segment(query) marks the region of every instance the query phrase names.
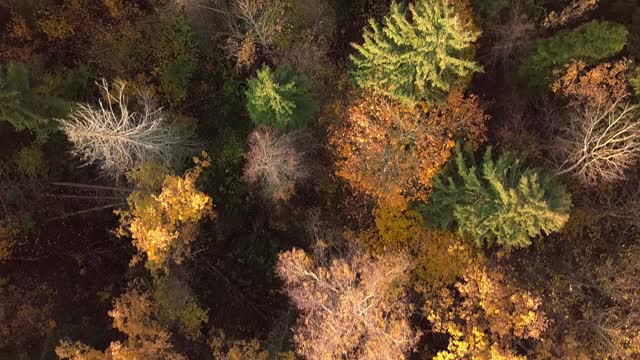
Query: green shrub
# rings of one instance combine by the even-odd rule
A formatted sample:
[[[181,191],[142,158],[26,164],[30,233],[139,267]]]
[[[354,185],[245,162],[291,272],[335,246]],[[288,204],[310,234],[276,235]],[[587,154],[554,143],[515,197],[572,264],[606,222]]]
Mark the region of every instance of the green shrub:
[[[621,51],[627,42],[628,32],[623,25],[615,23],[595,20],[571,30],[562,31],[551,37],[537,41],[531,55],[521,66],[519,70],[521,78],[526,81],[531,88],[539,90],[546,88],[553,69],[564,65],[573,59],[579,59],[591,64],[612,56]]]
[[[427,205],[423,208],[423,212],[430,224],[446,229],[456,224],[459,233],[469,236],[477,246],[496,244],[514,248],[528,247],[531,243],[531,238],[541,234],[541,232],[549,233],[560,230],[569,218],[570,198],[563,185],[558,183],[548,174],[532,169],[526,168],[522,162],[511,153],[504,153],[494,161],[490,147],[486,151],[481,165],[476,163],[470,146],[463,151],[458,143],[453,161],[436,179],[433,192]]]
[[[45,176],[48,171],[48,168],[44,158],[44,155],[38,143],[34,142],[34,143],[19,150],[14,156],[14,162],[19,173],[24,176],[30,178]]]
[[[56,130],[57,126],[53,118],[63,116],[68,111],[70,104],[60,98],[46,93],[42,87],[42,73],[37,66],[18,63],[10,63],[6,65],[0,65],[0,121],[7,121],[18,131],[27,130],[35,133],[42,138]]]
[[[269,67],[264,66],[257,72],[257,76],[249,80],[246,93],[247,99],[247,110],[253,122],[257,125],[273,125],[282,129],[300,128],[313,117],[316,107],[311,98],[307,78],[296,74],[287,66],[279,70],[274,74]]]
[[[174,105],[180,102],[186,98],[191,78],[197,67],[198,55],[193,33],[189,21],[184,17],[180,17],[173,23],[168,23],[161,31],[162,36],[160,40],[156,45],[155,53],[158,54],[158,62],[162,65],[158,75],[160,80],[160,90],[167,99]],[[159,55],[166,51],[164,55]]]
[[[191,26],[189,20],[183,16],[167,16],[160,14],[154,14],[133,22],[125,22],[115,29],[107,28],[101,29],[94,42],[88,57],[94,72],[102,74],[108,78],[121,78],[133,83],[136,87],[147,88],[153,92],[157,91],[166,102],[173,106],[180,104],[187,96],[191,79],[197,67],[198,61],[198,51]]]
[[[418,0],[415,4],[409,5],[409,18],[403,6],[392,2],[390,13],[385,17],[383,26],[370,19],[370,28],[364,30],[364,41],[362,45],[352,44],[359,54],[350,56],[353,66],[352,77],[356,84],[362,87],[377,90],[396,99],[410,103],[423,99],[430,101],[441,99],[454,86],[460,83],[468,75],[482,69],[470,59],[473,53],[473,44],[478,38],[480,34],[469,16],[465,17],[460,8],[439,0]]]

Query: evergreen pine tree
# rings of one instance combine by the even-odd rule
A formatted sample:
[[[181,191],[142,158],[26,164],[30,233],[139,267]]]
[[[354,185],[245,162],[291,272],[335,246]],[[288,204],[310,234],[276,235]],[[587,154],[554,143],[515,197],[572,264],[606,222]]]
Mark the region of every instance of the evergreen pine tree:
[[[248,88],[246,92],[247,100],[247,110],[253,122],[257,125],[274,125],[279,128],[284,129],[300,128],[312,117],[316,109],[309,92],[309,85],[307,79],[294,73],[289,67],[284,67],[274,74],[269,67],[265,66],[257,72],[257,76],[248,81]]]
[[[36,67],[20,63],[10,63],[0,67],[0,121],[7,121],[18,131],[27,130],[35,132],[38,136],[44,136],[57,128],[53,117],[64,115],[70,107],[68,102],[54,96],[49,95],[37,88],[37,81],[41,74]]]
[[[390,12],[385,18],[383,26],[370,19],[370,29],[365,28],[363,45],[352,44],[359,54],[350,56],[354,67],[352,75],[356,83],[362,87],[375,89],[401,101],[412,102],[423,99],[430,101],[442,98],[453,86],[470,73],[482,70],[477,64],[469,59],[472,52],[472,46],[480,34],[471,21],[463,21],[455,6],[451,5],[448,0],[419,0],[414,4],[409,5],[409,18],[404,7],[397,3],[392,3]]]
[[[504,153],[494,161],[490,147],[486,150],[482,163],[477,165],[470,146],[463,151],[458,143],[456,150],[454,162],[449,164],[449,168],[437,177],[429,203],[423,210],[428,220],[432,225],[449,228],[456,223],[459,232],[470,236],[476,246],[497,244],[515,248],[525,247],[531,245],[531,238],[537,236],[543,231],[547,234],[561,229],[569,218],[570,198],[564,187],[547,174],[527,167],[512,153]]]

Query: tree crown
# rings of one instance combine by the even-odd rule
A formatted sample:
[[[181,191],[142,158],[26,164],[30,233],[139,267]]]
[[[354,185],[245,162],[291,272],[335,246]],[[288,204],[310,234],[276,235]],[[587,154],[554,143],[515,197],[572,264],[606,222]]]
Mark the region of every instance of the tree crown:
[[[521,160],[511,153],[503,153],[494,161],[490,147],[486,150],[481,164],[477,164],[470,146],[463,151],[457,143],[453,163],[435,179],[434,191],[425,210],[428,221],[443,228],[451,227],[455,222],[460,233],[470,236],[476,246],[497,244],[515,248],[530,246],[531,238],[543,232],[548,233],[561,229],[569,217],[570,199],[563,186],[546,173],[525,167]]]
[[[431,101],[442,98],[466,76],[482,69],[476,63],[470,60],[473,44],[478,38],[480,33],[470,19],[466,21],[459,13],[464,3],[453,5],[448,1],[434,0],[419,0],[409,6],[409,17],[401,4],[393,2],[389,14],[385,17],[383,26],[370,19],[370,27],[364,30],[364,41],[362,45],[352,44],[359,54],[350,56],[353,63],[352,77],[358,86],[374,89],[401,101],[412,103],[421,99]]]

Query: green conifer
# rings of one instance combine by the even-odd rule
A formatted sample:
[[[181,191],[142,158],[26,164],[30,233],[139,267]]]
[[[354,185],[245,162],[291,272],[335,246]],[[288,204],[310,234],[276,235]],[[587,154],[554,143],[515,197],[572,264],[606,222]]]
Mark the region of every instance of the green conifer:
[[[566,64],[573,59],[583,60],[589,64],[594,64],[603,59],[616,55],[624,48],[629,34],[623,25],[611,22],[594,20],[571,30],[561,31],[551,37],[539,40],[535,43],[534,48],[530,56],[521,66],[519,70],[520,76],[532,89],[540,90],[545,89],[549,82],[549,76],[555,68],[559,68]]]
[[[423,210],[430,224],[449,229],[456,223],[459,233],[469,235],[477,246],[498,244],[514,248],[528,247],[531,243],[531,239],[542,232],[549,233],[560,230],[569,218],[570,198],[563,186],[555,181],[549,174],[525,167],[521,161],[511,153],[503,153],[495,162],[492,156],[491,148],[487,148],[481,165],[477,164],[470,146],[463,151],[458,143],[454,162],[436,178],[433,192],[428,205]]]
[[[465,22],[457,13],[457,8],[450,4],[448,0],[419,0],[414,4],[409,5],[409,17],[401,4],[392,2],[390,13],[384,18],[384,27],[370,19],[370,28],[364,30],[364,41],[362,45],[352,44],[359,54],[350,56],[353,63],[352,77],[357,84],[362,87],[375,89],[401,101],[412,102],[423,99],[429,101],[441,99],[453,85],[460,82],[465,76],[482,69],[474,62],[469,59],[473,44],[481,34],[470,21]]]
[[[312,117],[316,109],[310,95],[308,81],[302,76],[297,75],[288,67],[282,68],[274,74],[269,67],[265,66],[257,72],[257,76],[248,81],[248,88],[246,92],[247,100],[247,110],[253,122],[257,125],[273,125],[282,129],[300,128]]]

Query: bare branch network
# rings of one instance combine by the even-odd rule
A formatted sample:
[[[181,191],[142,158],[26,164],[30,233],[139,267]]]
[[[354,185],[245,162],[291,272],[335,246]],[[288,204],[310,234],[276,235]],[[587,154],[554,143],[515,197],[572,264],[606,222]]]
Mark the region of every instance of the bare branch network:
[[[266,198],[274,201],[285,200],[289,199],[295,191],[295,187],[311,175],[305,158],[307,154],[299,150],[304,142],[308,140],[302,132],[296,132],[281,134],[275,129],[268,127],[262,127],[255,130],[249,137],[249,150],[246,156],[246,164],[244,170],[244,180],[249,183],[258,185]]]
[[[640,120],[638,116],[639,106],[627,102],[620,97],[610,104],[599,104],[595,106],[586,103],[578,106],[570,116],[569,122],[563,132],[564,136],[559,139],[558,149],[565,160],[560,164],[558,174],[571,173],[584,183],[593,184],[604,182],[610,182],[623,179],[625,170],[634,165],[640,156]]]
[[[133,112],[129,111],[124,82],[114,83],[114,89],[111,89],[105,79],[98,85],[107,97],[106,106],[101,100],[98,107],[93,107],[87,104],[79,104],[66,119],[59,119],[63,130],[74,146],[73,152],[87,164],[99,163],[101,171],[109,176],[118,177],[132,168],[136,163],[150,161],[159,161],[172,168],[180,168],[185,159],[194,153],[200,145],[186,130],[175,124],[166,122],[163,108],[154,106],[149,96],[141,92],[138,93],[142,107],[142,112]]]

